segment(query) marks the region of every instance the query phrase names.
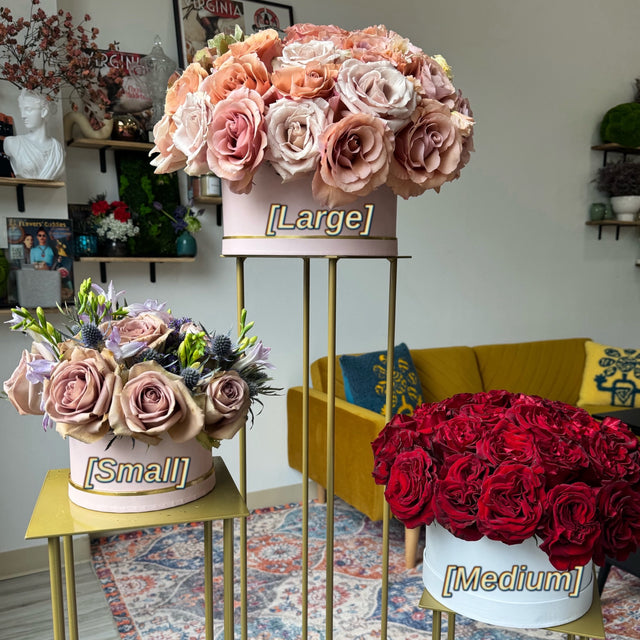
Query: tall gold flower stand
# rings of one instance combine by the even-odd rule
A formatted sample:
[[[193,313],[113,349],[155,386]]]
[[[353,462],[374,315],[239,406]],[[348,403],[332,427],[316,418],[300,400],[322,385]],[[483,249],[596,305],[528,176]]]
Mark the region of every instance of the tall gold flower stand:
[[[25,539],[47,538],[48,543],[54,640],[65,640],[65,628],[60,537],[63,543],[69,640],[78,640],[73,540],[73,535],[129,530],[202,521],[204,528],[205,627],[205,640],[213,640],[214,634],[213,605],[212,520],[223,520],[224,624],[224,638],[234,639],[234,563],[233,550],[234,542],[233,527],[235,518],[245,519],[250,513],[221,457],[214,457],[216,486],[210,493],[195,501],[176,507],[157,511],[133,513],[111,513],[92,511],[73,504],[68,498],[69,469],[50,470],[47,474],[32,514]]]
[[[562,625],[547,628],[548,630],[565,634],[568,640],[593,638],[597,640],[605,640],[605,634],[600,599],[597,587],[597,581],[593,579],[593,599],[590,609],[582,616],[576,620]],[[432,640],[440,640],[441,634],[441,617],[443,612],[448,615],[448,621],[447,640],[455,640],[455,612],[440,603],[425,588],[419,604],[419,608],[431,610],[433,615],[432,626]]]

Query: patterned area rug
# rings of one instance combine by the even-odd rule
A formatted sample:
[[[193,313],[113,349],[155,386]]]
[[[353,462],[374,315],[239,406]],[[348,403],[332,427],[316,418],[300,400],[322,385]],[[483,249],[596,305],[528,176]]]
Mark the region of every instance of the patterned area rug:
[[[95,569],[113,614],[122,640],[200,640],[204,638],[203,530],[199,524],[160,527],[92,540],[92,558]],[[253,640],[294,640],[301,637],[301,505],[288,506],[254,511],[248,519],[248,639]],[[382,523],[373,522],[341,501],[335,501],[334,637],[338,640],[362,640],[380,637],[381,567]],[[392,520],[390,540],[389,611],[388,636],[389,640],[427,640],[431,632],[431,613],[417,607],[422,592],[421,565],[408,572],[403,565],[403,528]],[[613,568],[602,596],[608,640],[640,640],[640,579]],[[311,503],[309,518],[309,640],[323,640],[325,636],[325,505]],[[492,627],[457,616],[455,637],[466,640],[522,640],[534,638],[561,639],[563,635],[542,630],[526,631]],[[214,593],[222,598],[222,524],[214,522]],[[224,639],[222,600],[216,600],[214,607],[216,640]],[[239,617],[239,582],[236,578],[236,637],[240,638]],[[238,528],[236,524],[236,573],[238,569]],[[443,615],[443,638],[447,619]]]

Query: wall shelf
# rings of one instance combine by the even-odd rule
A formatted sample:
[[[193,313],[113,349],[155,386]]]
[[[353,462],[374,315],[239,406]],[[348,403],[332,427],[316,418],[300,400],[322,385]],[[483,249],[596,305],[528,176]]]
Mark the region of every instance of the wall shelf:
[[[606,143],[592,146],[590,149],[604,152],[603,161],[603,167],[607,162],[607,153],[618,153],[623,155],[623,161],[625,160],[627,155],[640,155],[640,147],[627,147],[614,143]]]
[[[95,149],[99,150],[100,160],[100,171],[106,174],[106,150],[128,150],[144,152],[148,152],[154,147],[154,143],[128,141],[107,139],[81,138],[73,138],[67,141],[67,146],[80,148]]]
[[[78,261],[83,262],[99,263],[100,267],[100,278],[102,283],[106,283],[107,279],[106,272],[106,263],[148,263],[150,272],[150,282],[156,283],[156,271],[155,267],[156,263],[181,263],[194,262],[196,257],[118,257],[96,256],[80,257]]]
[[[25,211],[24,194],[24,187],[43,188],[60,188],[65,186],[65,182],[61,181],[44,180],[34,179],[20,178],[0,177],[0,186],[16,187],[17,203],[18,209],[21,213]]]
[[[620,227],[640,227],[640,221],[630,221],[608,220],[599,220],[595,221],[587,221],[585,224],[588,226],[598,226],[598,239],[601,239],[602,232],[602,228],[607,226],[612,227],[616,227],[616,240],[620,239],[619,238]]]
[[[216,205],[216,222],[217,226],[222,226],[222,208],[223,200],[221,196],[199,196],[193,198],[194,204],[212,205]]]

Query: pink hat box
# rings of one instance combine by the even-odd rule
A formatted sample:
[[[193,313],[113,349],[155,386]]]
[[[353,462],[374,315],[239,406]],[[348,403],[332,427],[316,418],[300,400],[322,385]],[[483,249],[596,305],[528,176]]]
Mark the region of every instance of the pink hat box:
[[[539,547],[536,538],[530,538],[519,544],[509,545],[483,537],[477,541],[466,541],[456,537],[439,524],[433,523],[426,527],[426,544],[423,557],[423,583],[434,599],[455,612],[480,622],[514,628],[545,628],[561,625],[578,619],[590,609],[593,596],[593,571],[592,562],[568,572],[557,571],[551,564],[547,555]]]
[[[223,221],[224,233],[222,243],[222,254],[226,256],[326,256],[349,257],[397,257],[396,223],[397,198],[388,187],[382,186],[367,196],[348,204],[334,207],[324,206],[312,198],[311,176],[285,183],[270,165],[265,164],[255,173],[252,190],[247,194],[235,194],[230,190],[228,181],[222,179]]]
[[[185,504],[206,495],[214,488],[216,481],[211,450],[203,447],[195,438],[183,443],[177,443],[167,436],[163,436],[159,444],[151,446],[129,437],[116,437],[109,435],[89,445],[69,437],[70,467],[69,498],[76,505],[96,511],[116,513],[146,512],[160,510]]]

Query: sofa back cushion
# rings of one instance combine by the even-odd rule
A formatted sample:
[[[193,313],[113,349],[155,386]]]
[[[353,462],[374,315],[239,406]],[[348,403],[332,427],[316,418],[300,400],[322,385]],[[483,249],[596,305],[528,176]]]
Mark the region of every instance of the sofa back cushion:
[[[477,346],[473,348],[476,356],[484,390],[503,389],[512,392],[539,396],[574,405],[577,403],[585,362],[585,338],[566,339]]]
[[[327,394],[328,378],[328,358],[325,356],[313,362],[310,366],[310,370],[311,384],[313,388]],[[344,383],[338,355],[335,360],[335,390],[337,398],[346,399]]]
[[[411,355],[421,383],[424,402],[437,402],[459,393],[477,393],[483,390],[481,377],[479,372],[475,354],[472,348],[467,346],[418,349],[411,349]]]

